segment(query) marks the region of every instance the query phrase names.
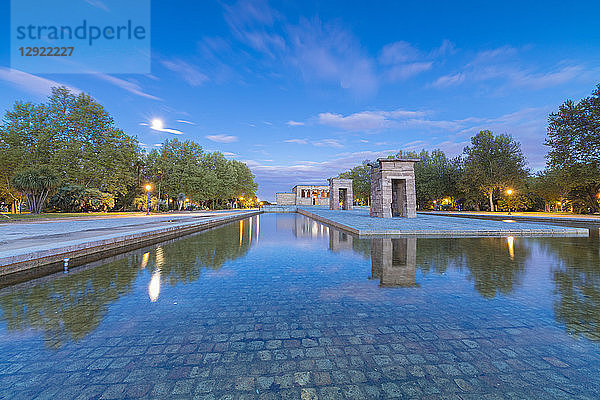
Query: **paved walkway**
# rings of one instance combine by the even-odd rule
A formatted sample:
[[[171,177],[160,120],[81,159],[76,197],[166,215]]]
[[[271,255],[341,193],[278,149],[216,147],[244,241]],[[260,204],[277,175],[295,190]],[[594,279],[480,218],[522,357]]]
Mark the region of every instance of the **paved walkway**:
[[[298,211],[302,214],[351,232],[364,236],[380,236],[409,235],[450,237],[457,236],[503,236],[507,235],[550,236],[585,236],[589,234],[588,229],[561,226],[542,223],[520,222],[507,219],[503,221],[493,220],[457,218],[449,216],[418,214],[417,218],[395,218],[389,219],[369,217],[369,211],[365,208],[356,209],[349,211],[337,211],[314,207],[299,207]]]
[[[0,266],[4,266],[36,260],[53,256],[63,255],[73,252],[80,252],[86,249],[97,248],[104,245],[116,247],[121,242],[129,244],[162,234],[173,236],[176,232],[196,228],[200,229],[256,213],[256,211],[225,211],[221,212],[202,212],[126,217],[86,218],[17,222],[0,224]]]
[[[424,215],[436,215],[456,217],[471,218],[500,219],[504,219],[509,218],[517,220],[530,221],[551,222],[570,223],[574,222],[581,223],[585,223],[600,224],[600,215],[565,214],[561,213],[512,212],[510,216],[508,213],[496,212],[491,213],[487,212],[453,211],[420,211],[418,212]]]

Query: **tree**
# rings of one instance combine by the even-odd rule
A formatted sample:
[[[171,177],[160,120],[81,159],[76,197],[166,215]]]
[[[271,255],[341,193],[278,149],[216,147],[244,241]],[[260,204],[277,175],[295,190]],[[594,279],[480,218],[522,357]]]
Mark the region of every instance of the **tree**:
[[[47,167],[31,167],[20,172],[14,175],[12,179],[12,183],[15,188],[26,195],[29,208],[32,214],[40,214],[47,198],[50,192],[57,186],[59,181],[56,175]]]
[[[418,206],[422,209],[429,205],[435,200],[439,200],[445,198],[450,198],[453,205],[462,194],[459,185],[461,173],[461,162],[459,158],[449,160],[442,150],[432,150],[431,154],[424,150],[417,156],[411,158],[417,158],[421,160],[415,164],[415,182]]]
[[[352,179],[353,185],[353,195],[355,200],[368,206],[370,198],[371,182],[370,180],[371,168],[368,164],[370,161],[366,160],[360,165],[355,167],[348,171],[344,172],[339,175],[339,178]]]
[[[465,156],[464,163],[465,170],[464,179],[467,185],[474,185],[487,195],[491,211],[495,211],[494,200],[494,192],[501,190],[506,187],[512,187],[517,185],[527,176],[526,161],[518,142],[508,135],[502,134],[495,136],[491,131],[485,130],[480,132],[471,139],[472,145],[465,147],[464,152]]]
[[[547,165],[550,170],[561,174],[575,200],[582,202],[584,207],[593,212],[600,212],[600,206],[598,196],[600,189],[600,86],[599,84],[590,96],[585,98],[576,104],[572,101],[568,100],[560,106],[558,112],[549,115],[549,122],[545,144],[550,147],[547,157]]]

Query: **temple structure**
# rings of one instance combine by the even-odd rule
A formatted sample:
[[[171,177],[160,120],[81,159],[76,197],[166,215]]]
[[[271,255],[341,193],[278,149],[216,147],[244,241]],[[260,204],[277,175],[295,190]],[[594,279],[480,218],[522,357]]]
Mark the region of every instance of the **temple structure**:
[[[277,205],[302,205],[306,206],[315,205],[323,205],[328,206],[329,204],[330,193],[329,186],[321,185],[297,185],[292,188],[292,193],[276,193],[276,199]]]
[[[384,218],[401,217],[416,218],[416,193],[415,184],[414,163],[421,160],[415,159],[404,159],[380,158],[374,163],[370,163],[371,171],[371,191],[370,216]]]
[[[340,209],[345,210],[351,210],[353,203],[353,198],[352,179],[334,178],[329,178],[329,191],[330,195],[329,210],[336,210]]]

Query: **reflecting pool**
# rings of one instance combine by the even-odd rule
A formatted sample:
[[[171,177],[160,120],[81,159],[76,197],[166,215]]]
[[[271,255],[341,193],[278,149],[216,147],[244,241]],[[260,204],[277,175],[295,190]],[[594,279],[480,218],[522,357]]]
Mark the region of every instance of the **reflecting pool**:
[[[452,398],[459,399],[499,398],[600,399],[600,244],[598,227],[590,228],[589,238],[432,238],[360,239],[297,214],[263,214],[198,234],[152,246],[74,269],[0,289],[0,398],[100,399],[125,398],[305,398]]]

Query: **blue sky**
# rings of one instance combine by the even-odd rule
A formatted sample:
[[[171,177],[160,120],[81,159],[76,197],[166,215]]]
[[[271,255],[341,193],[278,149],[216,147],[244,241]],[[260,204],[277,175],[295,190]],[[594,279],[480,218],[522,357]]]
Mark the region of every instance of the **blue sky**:
[[[219,150],[228,157],[246,162],[256,175],[261,199],[273,200],[276,191],[288,191],[297,183],[326,183],[326,179],[361,162],[401,150],[442,149],[452,156],[460,154],[472,135],[482,129],[511,134],[521,142],[532,170],[543,168],[546,149],[543,145],[548,115],[568,98],[576,100],[588,95],[600,81],[600,32],[596,18],[600,13],[599,2],[447,2],[250,1],[231,2],[153,1],[151,11],[151,74],[30,74],[9,69],[9,2],[2,0],[0,10],[0,110],[8,109],[17,100],[43,101],[52,85],[63,84],[88,93],[102,103],[115,118],[117,125],[140,140],[149,150],[168,138],[193,139],[210,151]],[[88,4],[109,13],[108,0],[87,0]],[[163,120],[162,129],[152,129],[152,119]]]

